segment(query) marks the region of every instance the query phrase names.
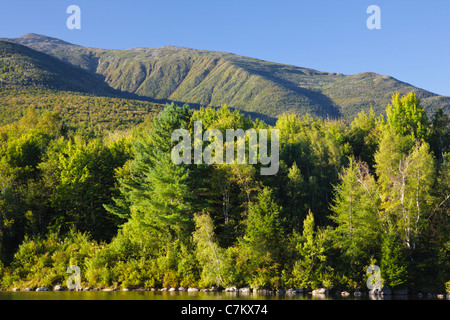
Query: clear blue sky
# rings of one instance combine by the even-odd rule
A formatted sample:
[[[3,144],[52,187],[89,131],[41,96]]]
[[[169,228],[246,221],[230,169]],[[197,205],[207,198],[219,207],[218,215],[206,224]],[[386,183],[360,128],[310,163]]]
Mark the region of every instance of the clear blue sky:
[[[368,71],[386,74],[424,89],[450,97],[450,0],[417,1],[413,0],[297,0],[290,1],[242,0],[150,0],[143,1],[89,0],[18,0],[10,1],[2,0],[0,4],[0,37],[16,37],[32,32],[59,38],[69,42],[86,46],[105,48],[158,47],[166,45],[182,46],[199,49],[222,51],[325,71],[351,74]],[[81,7],[81,30],[69,30],[66,26],[67,15],[66,10],[71,3]],[[381,30],[370,30],[366,27],[367,7],[374,4],[381,8]]]

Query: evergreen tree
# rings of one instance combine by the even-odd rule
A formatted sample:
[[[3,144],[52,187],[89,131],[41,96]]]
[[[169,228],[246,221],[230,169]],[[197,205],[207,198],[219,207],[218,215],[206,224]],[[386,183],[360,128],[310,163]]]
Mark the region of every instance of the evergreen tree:
[[[340,265],[349,273],[358,275],[363,267],[369,263],[370,257],[375,255],[378,251],[378,247],[380,231],[380,227],[377,216],[377,210],[379,199],[374,178],[370,175],[368,166],[364,163],[356,162],[352,157],[348,166],[341,175],[341,183],[335,187],[336,196],[335,201],[331,208],[333,214],[331,218],[337,225],[334,231],[334,237],[335,245],[341,253],[341,261]],[[362,279],[354,279],[359,281]]]
[[[448,116],[444,113],[442,109],[437,109],[433,115],[431,122],[431,126],[429,140],[430,145],[436,159],[442,164],[445,160],[445,154],[450,151],[450,120]]]
[[[406,284],[408,277],[408,268],[406,260],[402,241],[398,235],[398,232],[394,229],[389,229],[383,236],[382,242],[380,268],[383,285],[393,288],[400,287]]]
[[[240,242],[242,252],[248,260],[248,282],[255,287],[263,287],[276,284],[279,280],[280,268],[283,262],[283,242],[284,236],[279,215],[280,209],[273,198],[271,189],[265,187],[258,197],[258,202],[250,206],[247,220],[245,233]]]
[[[325,274],[330,272],[330,268],[327,264],[328,236],[326,229],[320,229],[316,230],[313,213],[310,210],[303,223],[303,232],[296,247],[296,250],[299,258],[294,263],[292,274],[292,281],[295,286],[302,288],[317,288],[323,284]]]
[[[287,208],[284,210],[288,211],[288,218],[289,216],[288,225],[289,227],[299,230],[308,210],[306,203],[307,203],[307,196],[306,198],[307,190],[307,186],[305,182],[302,174],[295,161],[294,163],[289,169],[288,175],[287,190]]]
[[[167,106],[153,121],[150,128],[139,134],[134,146],[134,159],[129,165],[131,177],[119,180],[121,193],[125,197],[120,200],[116,199],[116,206],[106,206],[107,210],[122,216],[124,211],[129,211],[129,220],[144,231],[149,228],[159,233],[169,241],[175,238],[187,240],[192,227],[193,192],[190,186],[190,169],[185,165],[175,165],[171,159],[171,151],[173,144],[171,137],[173,130],[189,127],[191,112],[187,106],[181,107],[176,107],[172,104]]]

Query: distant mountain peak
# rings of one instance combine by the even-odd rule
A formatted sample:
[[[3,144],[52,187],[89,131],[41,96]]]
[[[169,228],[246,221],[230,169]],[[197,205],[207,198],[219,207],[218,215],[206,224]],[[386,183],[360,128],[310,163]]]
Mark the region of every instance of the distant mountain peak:
[[[161,49],[165,49],[180,50],[194,50],[194,49],[186,47],[180,46],[170,45],[166,45],[162,47],[161,48]]]
[[[38,39],[46,38],[50,38],[47,36],[34,33],[28,33],[18,38],[24,39],[33,38],[40,38]]]
[[[70,43],[60,39],[44,35],[33,33],[28,33],[16,39],[20,39],[20,43],[27,45],[27,43],[45,43],[55,45],[65,45],[78,46],[78,45]]]

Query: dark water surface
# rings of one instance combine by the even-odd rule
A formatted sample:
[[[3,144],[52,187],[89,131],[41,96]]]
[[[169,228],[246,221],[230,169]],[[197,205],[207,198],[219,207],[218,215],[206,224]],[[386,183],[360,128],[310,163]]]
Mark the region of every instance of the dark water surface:
[[[254,293],[207,292],[178,292],[144,291],[78,291],[64,291],[56,292],[52,291],[42,292],[37,292],[33,291],[27,292],[14,292],[4,291],[0,293],[0,300],[439,300],[435,297],[419,297],[415,295],[408,296],[404,295],[399,295],[380,297],[374,297],[366,295],[359,297],[350,296],[348,297],[343,297],[335,295],[321,296],[315,296],[306,293],[288,294],[271,294],[265,295]]]

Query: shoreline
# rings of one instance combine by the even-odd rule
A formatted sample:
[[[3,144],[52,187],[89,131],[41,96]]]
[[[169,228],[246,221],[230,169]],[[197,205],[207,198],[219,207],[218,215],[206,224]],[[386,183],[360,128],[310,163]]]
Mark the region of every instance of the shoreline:
[[[93,288],[87,287],[76,290],[72,289],[70,290],[61,286],[56,286],[51,289],[46,287],[42,287],[32,288],[28,287],[23,289],[18,288],[6,289],[0,289],[0,293],[46,292],[115,292],[148,292],[164,294],[184,294],[194,296],[199,293],[210,293],[213,295],[221,295],[241,297],[255,295],[264,297],[294,297],[296,296],[309,297],[313,299],[348,299],[368,298],[374,300],[409,300],[419,299],[444,300],[450,300],[450,294],[427,292],[409,292],[406,290],[388,291],[384,293],[380,290],[380,292],[365,292],[358,290],[350,291],[330,290],[322,288],[312,290],[299,288],[290,288],[286,290],[280,289],[253,289],[246,287],[208,288],[204,288],[200,289],[196,288],[173,287],[155,288]]]

